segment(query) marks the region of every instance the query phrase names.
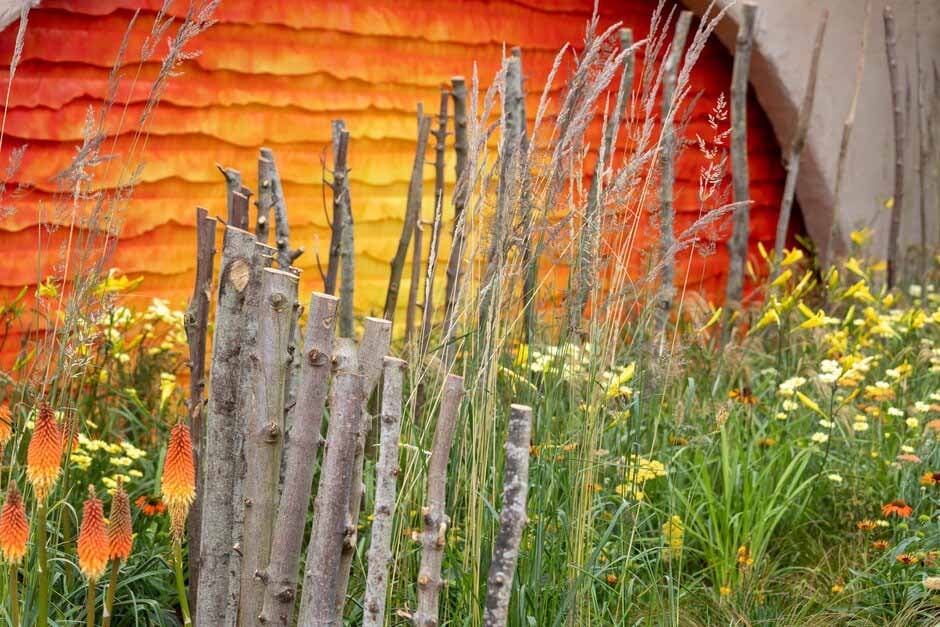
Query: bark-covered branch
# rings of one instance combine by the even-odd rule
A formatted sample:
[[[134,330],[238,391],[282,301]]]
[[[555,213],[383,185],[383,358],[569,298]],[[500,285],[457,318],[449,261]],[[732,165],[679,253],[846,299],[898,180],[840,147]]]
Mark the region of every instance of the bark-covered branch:
[[[442,86],[437,130],[432,132],[435,138],[435,169],[434,208],[428,260],[425,276],[425,284],[422,323],[421,347],[420,354],[424,354],[428,349],[430,339],[434,308],[433,304],[434,286],[439,250],[440,232],[442,220],[442,211],[444,199],[446,142],[448,119],[448,108],[451,92]]]
[[[462,269],[466,228],[464,214],[470,195],[470,176],[467,168],[469,147],[467,109],[467,92],[465,80],[462,76],[454,76],[451,91],[454,106],[455,189],[453,194],[454,218],[451,247],[446,271],[445,306],[442,329],[442,342],[445,346],[445,365],[449,364],[454,353],[453,347],[449,344],[454,336],[456,325],[456,309],[460,284],[462,280]]]
[[[248,230],[249,222],[249,213],[251,192],[249,188],[242,186],[238,190],[233,192],[231,196],[232,201],[231,210],[229,216],[229,224],[242,230]]]
[[[887,4],[883,12],[885,35],[886,53],[889,73],[890,91],[893,115],[894,145],[894,188],[893,203],[890,210],[886,279],[889,288],[895,287],[900,273],[900,230],[904,191],[904,156],[905,138],[904,113],[902,107],[902,93],[900,71],[898,66],[897,39],[893,8]]]
[[[422,508],[423,528],[420,534],[422,553],[418,579],[418,606],[412,620],[417,627],[436,627],[439,623],[439,596],[442,588],[441,571],[446,535],[450,520],[446,513],[446,482],[448,461],[456,430],[460,404],[464,394],[462,377],[451,374],[445,379],[443,393],[427,473],[428,484],[426,505]]]
[[[392,557],[391,548],[391,538],[395,511],[399,454],[399,441],[401,424],[403,373],[407,365],[405,361],[392,357],[385,357],[383,363],[384,373],[380,427],[381,431],[378,461],[376,467],[375,503],[371,531],[371,541],[368,553],[368,572],[364,602],[363,627],[382,627],[384,623],[388,583],[388,572]]]
[[[260,622],[275,625],[291,625],[297,586],[297,576],[316,460],[321,441],[321,427],[329,384],[333,350],[336,314],[338,300],[333,296],[315,292],[311,297],[304,343],[297,403],[293,411],[291,435],[285,450],[285,479],[278,510],[268,568],[260,575],[265,585],[264,601]]]
[[[354,295],[355,273],[354,226],[352,214],[346,160],[346,153],[349,140],[349,132],[344,129],[340,133],[339,141],[341,148],[342,166],[343,170],[341,174],[334,173],[334,193],[340,196],[338,206],[334,202],[334,209],[341,210],[340,260],[341,264],[340,291],[340,337],[354,337]]]
[[[337,278],[339,274],[343,225],[343,218],[346,213],[346,205],[349,200],[347,157],[348,151],[348,134],[343,120],[332,120],[333,180],[330,185],[333,195],[331,226],[331,235],[328,253],[328,261],[327,270],[324,280],[324,292],[328,294],[335,294]]]
[[[340,625],[342,618],[342,600],[338,598],[337,588],[343,544],[352,532],[347,526],[347,515],[350,491],[354,473],[351,461],[354,457],[361,428],[362,378],[359,368],[355,340],[340,337],[335,346],[334,372],[330,403],[331,411],[326,446],[314,508],[313,524],[305,562],[303,588],[298,621],[298,625]]]
[[[248,415],[248,426],[245,444],[246,474],[244,492],[245,518],[239,612],[239,625],[256,625],[261,611],[264,587],[255,575],[268,565],[276,513],[281,452],[284,429],[284,402],[288,373],[289,346],[297,294],[298,280],[296,274],[266,267],[262,274],[262,293],[258,314],[259,320],[258,341],[251,368],[254,380],[255,411]]]
[[[513,580],[516,568],[522,534],[527,521],[526,506],[528,490],[529,462],[529,449],[531,433],[532,410],[529,406],[513,404],[510,409],[507,438],[505,446],[505,458],[503,478],[503,495],[499,529],[494,545],[494,550],[488,577],[484,622],[485,627],[502,627],[506,625]]]
[[[241,191],[242,185],[242,177],[240,172],[234,169],[225,167],[220,164],[216,163],[216,167],[224,178],[226,189],[226,206],[227,210],[226,215],[227,224],[246,230],[243,226],[236,225],[237,216],[235,215],[234,194]]]
[[[277,258],[279,267],[286,270],[292,266],[294,261],[304,252],[304,248],[290,249],[290,234],[285,197],[273,153],[270,148],[261,148],[258,163],[259,190],[268,192],[270,205],[266,207],[259,206],[259,212],[273,210],[275,221],[275,244],[277,248]]]

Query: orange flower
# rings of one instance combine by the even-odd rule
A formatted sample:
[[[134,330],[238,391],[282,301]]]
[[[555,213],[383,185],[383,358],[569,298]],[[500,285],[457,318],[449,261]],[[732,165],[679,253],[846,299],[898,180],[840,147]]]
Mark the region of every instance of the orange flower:
[[[866,531],[871,531],[875,529],[877,525],[873,520],[865,520],[859,521],[856,525],[859,530]]]
[[[907,504],[903,499],[895,499],[883,506],[882,511],[883,515],[886,516],[895,515],[901,518],[909,518],[912,512],[912,507]]]
[[[741,403],[747,405],[757,405],[759,401],[751,392],[750,388],[746,387],[739,389],[735,389],[728,392],[728,397]]]
[[[903,564],[908,565],[912,565],[916,564],[920,561],[916,556],[909,554],[902,553],[896,557],[897,561]]]
[[[13,432],[13,428],[11,412],[8,404],[5,400],[0,406],[0,449],[11,439]]]
[[[920,485],[930,487],[934,487],[940,485],[940,472],[928,472],[921,476],[919,481]]]
[[[922,459],[916,455],[910,454],[901,454],[897,456],[897,460],[900,461],[914,463],[918,463],[922,462]]]
[[[19,564],[25,555],[29,533],[29,526],[21,496],[15,483],[12,480],[9,484],[6,499],[0,512],[0,551],[7,562],[13,564]]]
[[[882,539],[881,540],[877,540],[872,543],[873,548],[880,550],[886,550],[889,546],[889,541]]]
[[[108,533],[103,514],[103,504],[96,496],[94,487],[89,485],[89,498],[84,502],[82,519],[77,544],[80,571],[92,582],[96,581],[105,571],[109,558],[109,544]]]
[[[186,518],[190,506],[195,498],[195,471],[189,427],[180,421],[172,430],[166,454],[162,479],[162,499],[169,511],[171,518],[171,529],[177,541],[182,538]]]
[[[608,574],[606,578],[607,582],[612,585],[616,584],[618,581],[618,577],[614,574]]]
[[[110,559],[126,560],[130,554],[133,542],[133,534],[129,500],[126,492],[123,487],[123,480],[119,477],[115,491],[112,498],[108,529],[109,545],[109,555]]]
[[[61,460],[63,449],[63,437],[60,427],[50,406],[46,402],[41,402],[38,409],[38,415],[27,452],[27,477],[30,482],[39,501],[44,501],[54,485],[61,471]]]
[[[145,516],[153,516],[164,513],[166,508],[165,505],[158,496],[150,496],[144,495],[139,497],[135,501],[135,505],[142,511]]]

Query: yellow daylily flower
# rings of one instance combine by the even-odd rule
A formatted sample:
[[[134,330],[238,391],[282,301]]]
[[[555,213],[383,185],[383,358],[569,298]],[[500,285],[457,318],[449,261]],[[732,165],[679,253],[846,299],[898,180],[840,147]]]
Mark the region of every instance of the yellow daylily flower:
[[[718,322],[719,318],[720,319],[723,308],[719,307],[714,310],[711,316],[704,326],[698,329],[698,332],[702,332],[706,330]]]
[[[772,287],[777,287],[781,286],[785,284],[792,278],[792,274],[791,270],[787,269],[778,276],[771,284]]]
[[[46,281],[38,285],[36,292],[37,297],[44,298],[44,297],[51,298],[55,298],[59,295],[58,289],[52,277],[47,277]]]
[[[858,246],[864,246],[871,238],[873,232],[870,228],[866,227],[852,232],[851,231],[850,236],[851,240]]]
[[[859,260],[851,256],[843,265],[849,271],[863,279],[867,279],[867,275],[861,266]]]
[[[804,254],[802,250],[798,248],[794,248],[787,251],[782,261],[781,262],[781,266],[785,267],[793,264],[803,259],[804,258]]]
[[[143,276],[132,280],[125,275],[117,276],[118,268],[110,269],[106,278],[100,283],[96,289],[96,294],[100,295],[106,293],[133,291],[143,280]]]

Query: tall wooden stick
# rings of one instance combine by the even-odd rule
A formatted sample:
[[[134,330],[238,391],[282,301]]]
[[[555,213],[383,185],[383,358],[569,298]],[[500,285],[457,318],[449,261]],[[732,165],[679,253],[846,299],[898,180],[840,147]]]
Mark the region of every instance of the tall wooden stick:
[[[320,480],[314,505],[314,519],[306,556],[302,595],[298,620],[298,625],[340,625],[342,620],[342,603],[337,594],[342,548],[351,531],[347,527],[347,515],[350,490],[354,474],[351,461],[354,457],[361,426],[362,383],[354,340],[340,337],[335,348],[333,383],[330,404],[331,410],[326,449],[321,467]]]
[[[447,532],[450,520],[446,513],[446,482],[448,461],[455,434],[460,404],[464,394],[462,377],[451,374],[446,377],[428,468],[427,504],[422,510],[424,528],[420,534],[422,553],[418,579],[418,606],[412,622],[418,627],[436,627],[439,623],[439,595],[443,586],[440,575]]]
[[[743,297],[743,289],[749,231],[750,206],[747,142],[747,99],[749,70],[756,18],[758,6],[746,1],[742,6],[742,18],[737,37],[732,75],[730,113],[731,119],[731,153],[733,200],[738,203],[733,211],[733,231],[728,243],[729,264],[726,288],[725,320],[722,329],[723,341],[727,341],[730,337],[733,324],[733,313],[741,309]]]
[[[891,5],[886,5],[883,12],[885,35],[886,53],[889,73],[890,91],[893,113],[895,162],[894,173],[894,191],[893,202],[890,212],[890,225],[889,230],[886,279],[889,288],[894,287],[899,279],[900,269],[900,231],[904,189],[904,153],[905,137],[904,116],[901,99],[901,83],[897,52],[897,37],[893,9]]]
[[[674,212],[673,201],[675,177],[675,159],[676,143],[674,119],[676,115],[674,97],[677,76],[691,21],[691,11],[682,11],[677,21],[671,47],[663,69],[661,115],[662,121],[660,156],[660,247],[663,267],[660,280],[661,282],[656,332],[662,339],[661,346],[665,346],[665,330],[673,304],[675,272],[674,263]]]
[[[787,161],[787,174],[776,231],[774,265],[778,268],[782,258],[794,199],[800,164],[800,158],[805,142],[812,115],[820,57],[829,14],[829,10],[823,10],[817,31],[802,105],[799,113],[797,126]]]
[[[599,250],[603,204],[603,188],[601,184],[606,168],[605,160],[612,163],[621,121],[632,89],[634,68],[634,53],[632,49],[632,31],[628,29],[620,29],[619,33],[621,50],[623,55],[621,79],[614,106],[607,119],[601,147],[589,190],[583,226],[581,230],[578,254],[575,265],[574,289],[569,304],[568,328],[576,332],[582,325],[582,318],[588,298],[596,286],[599,272]]]
[[[430,126],[431,118],[424,116],[419,107],[418,122],[418,133],[415,157],[410,182],[404,223],[396,252],[390,264],[390,276],[384,309],[384,318],[393,321],[398,299],[400,284],[407,252],[420,212],[423,181],[423,170]]]
[[[340,261],[343,224],[343,218],[346,213],[346,204],[349,199],[348,192],[348,171],[347,164],[348,134],[343,120],[332,120],[333,170],[333,181],[329,185],[333,193],[333,198],[331,226],[331,235],[327,270],[324,280],[324,292],[328,294],[335,294]]]
[[[292,620],[304,531],[316,460],[321,442],[321,427],[329,385],[338,298],[330,295],[315,292],[311,297],[304,344],[297,404],[293,413],[291,435],[285,450],[285,479],[276,520],[268,567],[259,576],[265,584],[264,601],[261,616],[261,623],[275,625],[290,625]]]
[[[419,202],[417,219],[414,226],[412,253],[411,275],[409,286],[406,314],[405,337],[406,341],[411,340],[418,320],[417,310],[420,305],[418,301],[418,295],[420,288],[422,270],[423,238],[424,227],[421,204]]]
[[[234,625],[236,621],[237,589],[240,578],[236,548],[238,519],[237,508],[238,478],[241,462],[241,425],[244,418],[244,387],[247,356],[255,339],[250,336],[250,320],[256,316],[253,306],[260,291],[261,259],[255,237],[247,232],[228,225],[223,241],[221,260],[218,302],[215,320],[210,371],[204,466],[202,482],[203,516],[200,533],[199,603],[196,609],[196,625]]]
[[[434,312],[433,299],[433,293],[439,249],[439,243],[443,204],[444,200],[446,143],[448,119],[448,108],[451,92],[442,86],[437,130],[432,132],[435,138],[435,199],[430,246],[426,272],[423,311],[421,348],[420,353],[425,353],[428,349]]]
[[[226,188],[227,224],[240,228],[244,228],[236,224],[233,194],[240,191],[242,187],[242,177],[240,172],[234,169],[225,167],[220,164],[216,163],[216,167],[224,177]]]
[[[340,132],[340,144],[342,148],[343,166],[344,170],[340,179],[341,190],[342,228],[340,242],[341,277],[340,282],[340,336],[345,337],[354,337],[354,296],[355,272],[354,228],[348,182],[348,172],[346,168],[346,149],[349,139],[349,132],[345,129]],[[337,183],[334,173],[334,185]]]
[[[290,234],[286,204],[280,178],[272,150],[268,148],[261,148],[258,164],[259,172],[259,189],[264,190],[269,188],[270,194],[270,200],[275,218],[275,242],[277,249],[277,258],[279,267],[283,269],[289,269],[295,260],[304,252],[304,248],[291,249],[289,240]]]
[[[339,606],[337,611],[341,616],[353,559],[356,553],[358,538],[358,523],[362,499],[365,489],[362,478],[366,441],[372,426],[372,419],[367,410],[367,404],[381,376],[383,361],[389,350],[392,328],[391,321],[369,317],[365,321],[363,336],[358,357],[361,376],[361,422],[356,442],[354,456],[345,462],[352,464],[352,476],[346,516],[346,535],[343,542],[336,585],[336,599]]]
[[[849,145],[854,123],[864,70],[864,66],[868,39],[871,8],[871,0],[866,0],[860,47],[857,59],[853,95],[843,128],[837,165],[832,208],[832,219],[826,246],[821,255],[820,266],[825,269],[836,261],[836,245],[842,246],[841,226],[838,219],[840,202]]]
[[[395,511],[399,454],[399,441],[401,424],[403,372],[407,365],[405,361],[392,357],[385,357],[383,364],[384,377],[383,383],[379,456],[376,468],[375,500],[370,545],[368,553],[368,572],[364,602],[363,627],[382,627],[384,623],[388,584],[387,577],[392,557],[391,548],[391,538]]]
[[[505,446],[505,461],[503,479],[503,496],[499,530],[494,545],[494,552],[489,571],[484,621],[485,627],[503,627],[507,624],[508,609],[523,530],[527,521],[526,506],[528,487],[529,446],[531,434],[532,410],[529,406],[513,404],[510,408],[507,439]]]
[[[454,351],[453,347],[449,344],[454,335],[456,326],[455,310],[459,288],[462,278],[463,253],[466,227],[464,217],[464,211],[470,196],[470,178],[467,166],[469,148],[467,110],[467,91],[464,77],[456,76],[452,78],[452,94],[454,107],[455,159],[455,173],[456,183],[453,197],[454,211],[454,222],[452,236],[452,244],[446,272],[445,305],[442,329],[442,342],[445,346],[445,365],[450,364]]]
[[[248,231],[249,222],[249,212],[251,191],[246,186],[242,186],[231,194],[231,209],[229,215],[229,224],[237,228]]]
[[[920,50],[922,26],[920,22],[920,0],[916,0],[915,5],[915,57],[916,93],[918,141],[918,184],[920,200],[919,207],[920,229],[920,254],[919,277],[927,277],[928,252],[927,195],[927,174],[930,152],[929,139],[929,119],[924,95],[927,85],[926,76],[922,67]]]
[[[185,315],[184,326],[189,347],[190,387],[189,409],[194,458],[197,475],[197,485],[202,475],[203,429],[207,329],[212,290],[217,222],[208,216],[208,209],[197,208],[197,255],[196,276],[193,293]],[[200,493],[191,508],[187,524],[187,537],[189,556],[190,606],[195,607],[197,601],[202,504],[202,497]]]
[[[248,432],[245,444],[246,474],[244,493],[245,515],[242,567],[239,609],[239,625],[256,625],[261,611],[265,587],[254,576],[268,565],[276,513],[281,451],[284,428],[284,401],[288,372],[288,349],[296,299],[298,279],[295,274],[281,270],[265,268],[262,275],[262,292],[257,350],[252,362],[255,379],[256,412],[248,416]]]

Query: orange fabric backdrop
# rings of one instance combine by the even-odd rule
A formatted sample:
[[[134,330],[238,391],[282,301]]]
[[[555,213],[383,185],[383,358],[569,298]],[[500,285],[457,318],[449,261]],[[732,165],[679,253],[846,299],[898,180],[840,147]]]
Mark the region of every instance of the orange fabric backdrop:
[[[224,216],[224,186],[215,162],[241,170],[248,186],[255,188],[257,148],[263,145],[273,148],[285,187],[294,243],[309,250],[300,259],[303,294],[321,286],[312,249],[324,256],[329,235],[323,204],[321,157],[329,143],[330,119],[344,118],[350,131],[351,193],[356,224],[357,306],[363,314],[376,313],[382,305],[390,260],[399,236],[414,147],[416,103],[423,102],[427,113],[437,111],[440,85],[456,74],[471,75],[474,60],[484,81],[496,73],[504,44],[522,46],[527,90],[539,92],[559,46],[580,43],[594,0],[471,0],[437,3],[414,0],[272,1],[224,0],[217,13],[218,23],[198,38],[195,45],[203,54],[185,64],[184,74],[172,79],[155,116],[144,159],[148,162],[127,213],[113,265],[129,275],[145,277],[136,297],[160,296],[182,306],[191,291],[195,249],[194,208],[198,204]],[[4,200],[16,210],[0,222],[0,302],[53,271],[54,254],[37,268],[36,244],[40,229],[37,207],[56,188],[49,179],[72,159],[88,109],[105,97],[110,70],[133,9],[142,8],[127,49],[128,75],[134,75],[143,39],[149,32],[161,0],[48,0],[30,14],[22,61],[12,85],[0,162],[4,167],[13,148],[29,144],[15,181],[32,184],[33,190]],[[749,147],[752,182],[751,247],[772,241],[783,180],[779,148],[764,114],[751,102]],[[710,135],[705,117],[730,84],[731,58],[716,40],[707,45],[691,77],[693,91],[702,94],[686,135]],[[693,255],[690,289],[702,289],[712,300],[721,301],[727,262],[724,242],[731,229],[712,229],[708,234],[717,244],[714,256]],[[698,177],[704,161],[694,146],[683,156],[678,167],[677,232],[698,217]],[[114,153],[126,152],[158,62],[147,62],[135,83],[127,77],[116,95],[119,104],[130,103],[123,134],[117,138]],[[602,0],[602,28],[619,19],[633,29],[636,40],[646,36],[655,0]],[[0,34],[0,59],[10,60],[17,30],[16,22]],[[432,205],[433,167],[425,168],[425,216]],[[453,152],[448,152],[448,193],[453,184]],[[9,71],[0,72],[0,88],[7,90]],[[529,115],[534,116],[536,95],[530,95]],[[61,230],[46,249],[55,251]],[[175,11],[183,11],[188,2],[175,2]]]

